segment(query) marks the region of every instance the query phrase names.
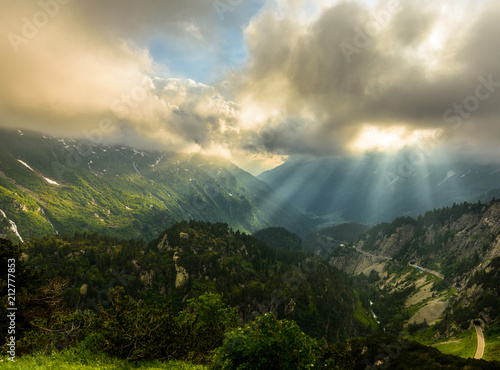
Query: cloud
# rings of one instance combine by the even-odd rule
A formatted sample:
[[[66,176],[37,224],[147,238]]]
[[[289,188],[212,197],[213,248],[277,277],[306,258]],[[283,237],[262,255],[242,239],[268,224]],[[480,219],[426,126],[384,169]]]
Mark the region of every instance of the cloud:
[[[474,96],[482,77],[492,76],[492,81],[500,81],[499,49],[496,37],[500,31],[500,25],[497,21],[500,11],[500,4],[490,1],[483,3],[460,3],[448,1],[436,3],[415,0],[400,2],[380,1],[370,9],[362,3],[340,1],[333,6],[322,9],[304,25],[274,8],[269,8],[253,19],[245,31],[251,59],[239,82],[239,99],[244,102],[243,109],[269,113],[257,115],[259,122],[247,123],[257,130],[268,130],[269,122],[281,121],[272,129],[273,139],[259,142],[270,151],[279,153],[325,155],[346,153],[349,144],[362,134],[365,127],[389,128],[402,126],[411,131],[445,129],[449,140],[477,145],[486,141],[491,144],[499,137],[500,129],[494,118],[500,113],[500,92],[496,85],[487,99],[479,100],[479,106],[475,108],[473,97],[466,102],[472,109],[463,116],[454,104],[463,104],[468,97]],[[453,110],[447,119],[442,118],[449,108]],[[462,123],[457,125],[457,114]]]
[[[114,123],[108,140],[132,145],[187,152],[220,153],[254,170],[281,163],[289,155],[344,155],[362,141],[378,138],[387,144],[412,138],[415,133],[445,131],[440,144],[479,153],[486,146],[496,147],[500,131],[497,121],[500,108],[500,50],[498,44],[500,5],[493,0],[480,2],[447,0],[432,4],[422,0],[390,1],[318,1],[292,0],[246,1],[232,7],[221,20],[211,1],[97,0],[43,0],[39,2],[20,0],[5,3],[0,18],[0,33],[6,36],[0,42],[0,126],[30,128],[59,135],[84,136],[99,128],[103,120]],[[198,69],[210,80],[202,83],[189,75]],[[382,148],[384,143],[362,143],[365,147]],[[242,34],[245,44],[238,44]]]
[[[59,135],[82,136],[97,129],[103,120],[113,121],[113,140],[125,142],[132,145],[150,144],[169,150],[194,151],[223,145],[232,128],[235,104],[221,97],[216,88],[184,78],[173,78],[167,65],[159,65],[150,52],[151,43],[163,38],[165,44],[177,44],[179,52],[192,53],[196,50],[212,55],[215,61],[219,56],[219,38],[223,31],[235,26],[229,18],[223,24],[209,1],[138,1],[127,0],[100,2],[92,0],[88,1],[44,0],[37,2],[20,0],[6,3],[0,17],[0,33],[7,36],[0,43],[2,62],[0,69],[0,124],[7,127],[28,128]],[[240,13],[235,10],[234,19]]]

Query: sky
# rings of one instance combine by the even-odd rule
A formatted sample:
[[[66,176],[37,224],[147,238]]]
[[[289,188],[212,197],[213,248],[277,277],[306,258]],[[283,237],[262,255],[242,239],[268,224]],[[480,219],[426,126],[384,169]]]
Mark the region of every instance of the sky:
[[[2,0],[0,21],[0,127],[31,129],[54,135],[86,138],[99,143],[120,143],[135,147],[224,156],[255,175],[295,157],[351,156],[371,151],[388,152],[400,150],[407,146],[434,145],[449,153],[490,161],[499,159],[500,67],[500,2],[496,0],[389,1],[295,0],[50,0]]]

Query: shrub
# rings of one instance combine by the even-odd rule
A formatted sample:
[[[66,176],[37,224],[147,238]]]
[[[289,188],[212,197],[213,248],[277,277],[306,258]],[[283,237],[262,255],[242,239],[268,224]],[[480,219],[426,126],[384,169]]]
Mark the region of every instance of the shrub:
[[[208,360],[207,356],[214,350],[222,345],[225,333],[237,326],[237,316],[236,309],[225,305],[220,294],[206,293],[197,298],[188,300],[188,306],[185,310],[181,312],[177,320],[180,330],[185,333],[190,333],[185,337],[184,344],[190,351],[189,359],[199,361]]]
[[[287,320],[277,320],[274,315],[269,313],[257,318],[246,326],[238,328],[226,334],[222,347],[217,350],[213,360],[213,368],[222,370],[233,369],[306,369],[313,368],[317,363],[320,353],[320,346],[316,340],[304,334],[295,322]]]
[[[119,357],[134,360],[145,358],[152,359],[167,359],[177,352],[179,331],[169,305],[160,306],[156,304],[148,306],[141,301],[136,301],[124,294],[123,289],[114,289],[112,293],[112,306],[101,312],[100,317],[105,344],[104,350]]]

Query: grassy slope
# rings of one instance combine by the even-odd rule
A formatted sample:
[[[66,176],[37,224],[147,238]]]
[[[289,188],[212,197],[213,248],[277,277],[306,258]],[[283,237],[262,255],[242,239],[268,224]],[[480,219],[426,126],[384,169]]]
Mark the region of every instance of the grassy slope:
[[[151,369],[202,370],[207,368],[201,365],[195,365],[175,361],[165,362],[160,361],[131,363],[123,360],[110,357],[102,353],[93,353],[87,350],[83,350],[76,348],[70,348],[59,353],[55,353],[49,356],[42,354],[38,354],[15,358],[17,362],[13,363],[4,359],[2,363],[2,368],[11,369],[27,369],[31,370],[46,369],[77,370],[87,370],[96,369],[100,370],[131,369]]]
[[[310,220],[275,195],[269,187],[226,161],[216,159],[150,151],[146,152],[124,147],[97,146],[66,140],[42,137],[30,134],[22,135],[0,131],[0,207],[17,226],[23,238],[53,234],[57,231],[71,234],[75,231],[98,232],[105,235],[150,240],[176,221],[194,219],[228,223],[231,227],[248,232],[270,226],[281,226],[304,233],[311,227]],[[0,220],[0,232],[14,239],[8,220]],[[48,183],[43,177],[56,181],[60,186]],[[21,164],[19,160],[28,164],[34,171]],[[42,208],[49,220],[41,213]]]

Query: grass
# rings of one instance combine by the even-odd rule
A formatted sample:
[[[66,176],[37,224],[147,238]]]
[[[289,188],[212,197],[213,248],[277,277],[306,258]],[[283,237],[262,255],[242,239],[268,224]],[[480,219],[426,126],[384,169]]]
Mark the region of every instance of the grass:
[[[486,360],[496,360],[500,359],[500,324],[498,323],[487,329],[485,333],[485,344],[486,342],[485,350],[483,358]]]
[[[492,341],[492,340],[485,339],[486,343],[483,359],[488,360],[496,360],[500,359],[500,337],[497,337],[496,340]]]
[[[446,339],[447,340],[430,343],[428,343],[442,352],[442,353],[455,355],[464,358],[473,358],[476,352],[477,346],[477,337],[476,332],[474,328],[473,328],[453,338]]]
[[[463,358],[474,357],[477,347],[477,336],[474,326],[466,332],[455,337],[437,341],[431,338],[436,334],[432,326],[422,331],[419,331],[408,337],[407,338],[428,346],[432,346],[446,354],[452,354]],[[483,357],[484,360],[500,360],[500,323],[496,323],[489,327],[485,332],[485,349]],[[457,343],[446,343],[448,342],[459,342]]]
[[[76,348],[71,348],[58,353],[54,353],[51,355],[46,355],[42,353],[20,357],[16,357],[15,363],[8,361],[5,357],[1,363],[2,368],[11,369],[27,369],[31,370],[46,369],[79,370],[87,370],[96,369],[100,370],[129,369],[149,369],[202,370],[208,368],[204,366],[174,361],[165,362],[155,361],[144,361],[132,363],[119,359],[110,357],[102,353],[93,353],[89,351]]]
[[[356,290],[355,293],[358,301],[357,304],[357,308],[355,312],[354,313],[355,318],[366,328],[370,328],[375,331],[377,330],[378,325],[374,318],[372,317],[371,313],[368,312],[363,308],[362,303],[359,298],[359,294]]]

